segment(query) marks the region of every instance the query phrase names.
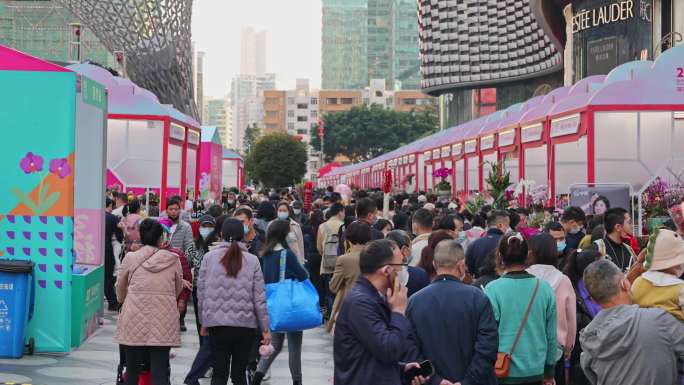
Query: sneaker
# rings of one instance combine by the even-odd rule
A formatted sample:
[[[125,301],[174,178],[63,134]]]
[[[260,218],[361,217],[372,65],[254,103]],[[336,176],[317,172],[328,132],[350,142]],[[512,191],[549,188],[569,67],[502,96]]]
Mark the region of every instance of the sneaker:
[[[264,375],[264,374],[259,372],[255,372],[254,375],[254,376],[250,382],[250,385],[260,385],[262,384],[262,380],[265,380]]]
[[[182,332],[186,332],[187,330],[187,326],[186,328],[185,324],[181,324],[180,327],[180,331]]]

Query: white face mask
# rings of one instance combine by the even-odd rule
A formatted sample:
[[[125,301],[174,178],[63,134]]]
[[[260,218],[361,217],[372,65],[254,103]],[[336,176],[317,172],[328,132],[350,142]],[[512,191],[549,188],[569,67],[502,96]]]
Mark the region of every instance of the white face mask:
[[[293,209],[293,213],[296,215],[299,215],[301,212],[301,210],[299,209]]]
[[[278,219],[283,220],[285,220],[289,218],[289,213],[285,212],[278,212],[277,217],[278,215]]]
[[[406,266],[403,266],[401,270],[397,273],[397,277],[396,277],[399,281],[400,284],[405,287],[407,284],[409,280],[409,275],[408,270]]]
[[[205,239],[213,232],[213,228],[203,227],[199,229],[199,232],[202,238]]]

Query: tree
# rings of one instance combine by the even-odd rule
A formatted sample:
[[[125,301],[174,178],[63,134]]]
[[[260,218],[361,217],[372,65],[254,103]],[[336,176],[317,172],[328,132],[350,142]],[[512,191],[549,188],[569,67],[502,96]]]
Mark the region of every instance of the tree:
[[[261,137],[252,148],[247,156],[245,165],[248,176],[255,183],[260,183],[269,188],[277,188],[293,186],[300,182],[306,171],[307,155],[305,145],[293,136],[283,133],[273,133]]]
[[[244,142],[244,154],[249,154],[251,150],[254,146],[258,140],[260,136],[260,130],[256,123],[254,123],[250,126],[248,125],[245,131]]]
[[[325,136],[324,141],[324,156],[327,161],[331,161],[338,155],[346,156],[355,162],[371,159],[436,131],[438,127],[436,115],[430,108],[409,112],[399,112],[386,109],[382,106],[374,104],[370,106],[353,107],[350,111],[325,114],[324,119]],[[320,150],[320,139],[318,135],[318,125],[311,125],[311,146],[316,150]]]

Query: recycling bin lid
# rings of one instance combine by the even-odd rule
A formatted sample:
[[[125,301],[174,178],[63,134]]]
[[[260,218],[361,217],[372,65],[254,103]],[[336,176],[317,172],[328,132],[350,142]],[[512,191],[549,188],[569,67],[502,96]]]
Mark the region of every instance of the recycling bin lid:
[[[0,259],[0,272],[11,273],[30,273],[33,271],[34,263],[31,261],[24,260],[20,260]]]

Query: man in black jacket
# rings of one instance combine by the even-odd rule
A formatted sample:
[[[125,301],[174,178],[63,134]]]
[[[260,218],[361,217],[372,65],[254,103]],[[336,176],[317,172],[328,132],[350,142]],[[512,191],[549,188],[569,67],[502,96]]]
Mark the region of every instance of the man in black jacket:
[[[488,231],[480,238],[475,240],[469,245],[465,256],[466,260],[466,265],[470,274],[477,278],[479,275],[480,268],[484,263],[488,254],[496,248],[500,239],[510,228],[510,217],[508,212],[499,210],[491,212],[487,218]]]
[[[464,252],[459,243],[453,240],[444,240],[437,245],[434,255],[434,265],[438,274],[429,286],[411,297],[407,310],[407,315],[414,329],[423,358],[431,361],[436,373],[429,384],[440,385],[459,384],[497,385],[497,380],[493,369],[498,349],[498,328],[490,302],[481,289],[462,283],[465,273]]]
[[[337,318],[334,339],[334,384],[339,385],[357,385],[362,384],[385,385],[398,385],[402,383],[402,372],[414,367],[419,367],[418,363],[400,364],[417,355],[411,332],[411,325],[404,315],[407,302],[407,291],[405,284],[407,279],[406,262],[401,252],[395,243],[389,240],[379,240],[369,243],[360,255],[360,270],[362,275],[346,297]],[[425,384],[427,379],[419,376],[412,379],[411,385]]]
[[[118,305],[114,287],[115,280],[114,273],[116,263],[115,260],[118,256],[114,255],[113,242],[113,238],[122,243],[124,237],[122,229],[118,227],[119,217],[111,213],[114,203],[111,199],[106,198],[105,227],[105,236],[104,240],[105,252],[105,262],[104,293],[108,302],[108,310],[115,311],[118,309]]]

